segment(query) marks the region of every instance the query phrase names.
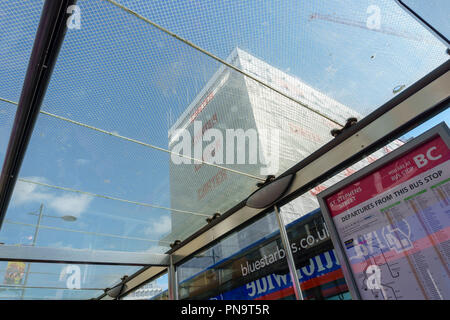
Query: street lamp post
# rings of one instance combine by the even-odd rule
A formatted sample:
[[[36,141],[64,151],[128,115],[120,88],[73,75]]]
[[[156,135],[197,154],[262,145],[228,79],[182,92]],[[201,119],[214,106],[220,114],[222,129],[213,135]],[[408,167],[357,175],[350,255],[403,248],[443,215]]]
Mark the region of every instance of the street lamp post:
[[[43,216],[63,219],[64,221],[71,222],[75,221],[78,219],[76,217],[68,215],[69,216],[59,216],[43,215],[43,209],[44,205],[42,204],[41,203],[39,210],[39,214],[33,213],[35,212],[31,212],[28,214],[34,215],[38,215],[38,220],[36,226],[35,232],[33,237],[32,246],[36,246],[36,241],[39,230],[40,224]],[[22,290],[21,299],[23,300],[27,283],[30,269],[31,263],[28,263],[27,266],[24,282]]]
[[[33,238],[32,245],[33,246],[35,246],[36,242],[36,238],[38,234],[40,222],[41,222],[43,209],[43,204],[41,204],[39,210],[38,220]],[[21,300],[23,300],[25,292],[25,288],[27,284],[31,263],[28,263],[27,266],[23,287],[22,289]]]

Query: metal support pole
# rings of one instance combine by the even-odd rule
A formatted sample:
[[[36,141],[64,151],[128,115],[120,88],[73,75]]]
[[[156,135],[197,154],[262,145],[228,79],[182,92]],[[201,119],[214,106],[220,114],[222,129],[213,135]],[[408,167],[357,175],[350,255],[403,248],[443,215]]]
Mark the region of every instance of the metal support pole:
[[[39,231],[39,227],[41,222],[43,211],[43,204],[41,204],[39,209],[39,213],[38,220],[33,238],[32,244],[33,248],[36,244],[36,239]],[[31,263],[28,263],[27,266],[22,292],[21,299],[22,301],[24,298],[24,296],[29,274]]]
[[[275,215],[279,226],[280,232],[280,236],[286,254],[286,258],[288,265],[295,295],[297,300],[304,300],[301,289],[297,272],[291,248],[286,230],[281,216],[277,205],[274,205]]]
[[[176,268],[173,261],[173,257],[171,254],[169,257],[168,279],[168,286],[169,300],[178,300],[178,282]]]

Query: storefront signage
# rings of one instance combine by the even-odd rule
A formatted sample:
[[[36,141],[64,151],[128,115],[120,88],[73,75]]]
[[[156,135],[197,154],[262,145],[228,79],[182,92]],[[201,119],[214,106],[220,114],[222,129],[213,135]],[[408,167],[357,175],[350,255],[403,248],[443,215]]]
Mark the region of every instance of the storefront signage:
[[[293,296],[293,292],[291,279],[288,274],[283,274],[271,273],[234,289],[209,299],[214,300],[253,300],[264,299],[279,298],[283,295],[283,291],[287,291]],[[342,278],[339,261],[336,258],[335,251],[331,250],[322,253],[314,257],[309,259],[309,264],[297,270],[301,284],[302,290],[307,290],[326,282]],[[332,288],[336,291],[340,288]]]

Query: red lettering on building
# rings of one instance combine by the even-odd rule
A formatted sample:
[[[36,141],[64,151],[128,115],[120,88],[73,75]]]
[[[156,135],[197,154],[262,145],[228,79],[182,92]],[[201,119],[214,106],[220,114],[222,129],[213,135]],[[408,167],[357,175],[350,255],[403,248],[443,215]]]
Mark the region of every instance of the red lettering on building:
[[[206,159],[203,155],[202,157],[202,161],[209,162],[210,158],[215,156],[215,150],[220,150],[222,147],[221,141],[220,140],[216,140],[215,143],[215,149],[212,150],[211,155],[210,153]],[[199,164],[194,164],[194,171],[197,172],[204,164],[203,162]]]
[[[346,169],[345,172],[345,176],[349,176],[356,172],[357,171],[350,167]]]
[[[218,173],[208,180],[202,187],[197,190],[198,200],[200,200],[204,198],[206,194],[207,194],[212,190],[222,183],[227,177],[227,175],[225,169],[221,169]]]
[[[203,126],[201,132],[195,133],[194,133],[195,135],[192,140],[192,142],[194,145],[199,141],[200,141],[206,131],[206,130],[211,129],[218,121],[216,112]]]
[[[367,159],[369,163],[372,163],[376,161],[377,160],[376,157],[372,156],[369,156]]]
[[[318,185],[320,186],[317,186],[311,190],[310,189],[310,194],[314,196],[315,196],[326,189],[326,187],[322,185]]]
[[[215,94],[214,91],[208,94],[208,95],[202,102],[199,106],[193,113],[190,117],[190,122],[193,122],[203,110],[206,106],[213,98]]]
[[[299,135],[313,142],[320,143],[322,143],[323,142],[320,136],[315,133],[311,131],[301,127],[295,124],[291,123],[289,123],[290,131]]]

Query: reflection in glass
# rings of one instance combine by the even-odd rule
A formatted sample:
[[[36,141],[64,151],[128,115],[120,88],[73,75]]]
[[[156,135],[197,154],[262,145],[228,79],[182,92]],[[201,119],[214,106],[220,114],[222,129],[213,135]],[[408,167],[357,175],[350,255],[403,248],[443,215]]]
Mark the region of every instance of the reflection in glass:
[[[96,265],[62,264],[40,263],[8,262],[2,261],[0,264],[0,274],[2,278],[0,286],[0,298],[5,299],[54,299],[58,300],[63,299],[89,299],[101,295],[106,287],[112,287],[118,283],[120,278],[125,274],[130,275],[140,269],[139,267]]]
[[[178,267],[177,271],[181,276],[179,284],[179,294],[181,299],[257,300],[272,299],[295,299],[294,292],[285,258],[286,254],[280,239],[274,214],[270,213],[260,220],[231,235]],[[295,260],[299,269],[298,273],[305,299],[322,299],[346,293],[347,289],[341,270],[319,211],[315,211],[287,225],[287,230]],[[227,247],[228,243],[242,239],[265,226],[270,221],[273,228],[265,229],[265,234],[261,234],[253,240],[233,246],[232,254],[221,255],[221,247]]]
[[[125,296],[120,299],[124,300],[168,300],[167,291],[168,283],[167,272],[157,278],[137,288],[130,292]]]

